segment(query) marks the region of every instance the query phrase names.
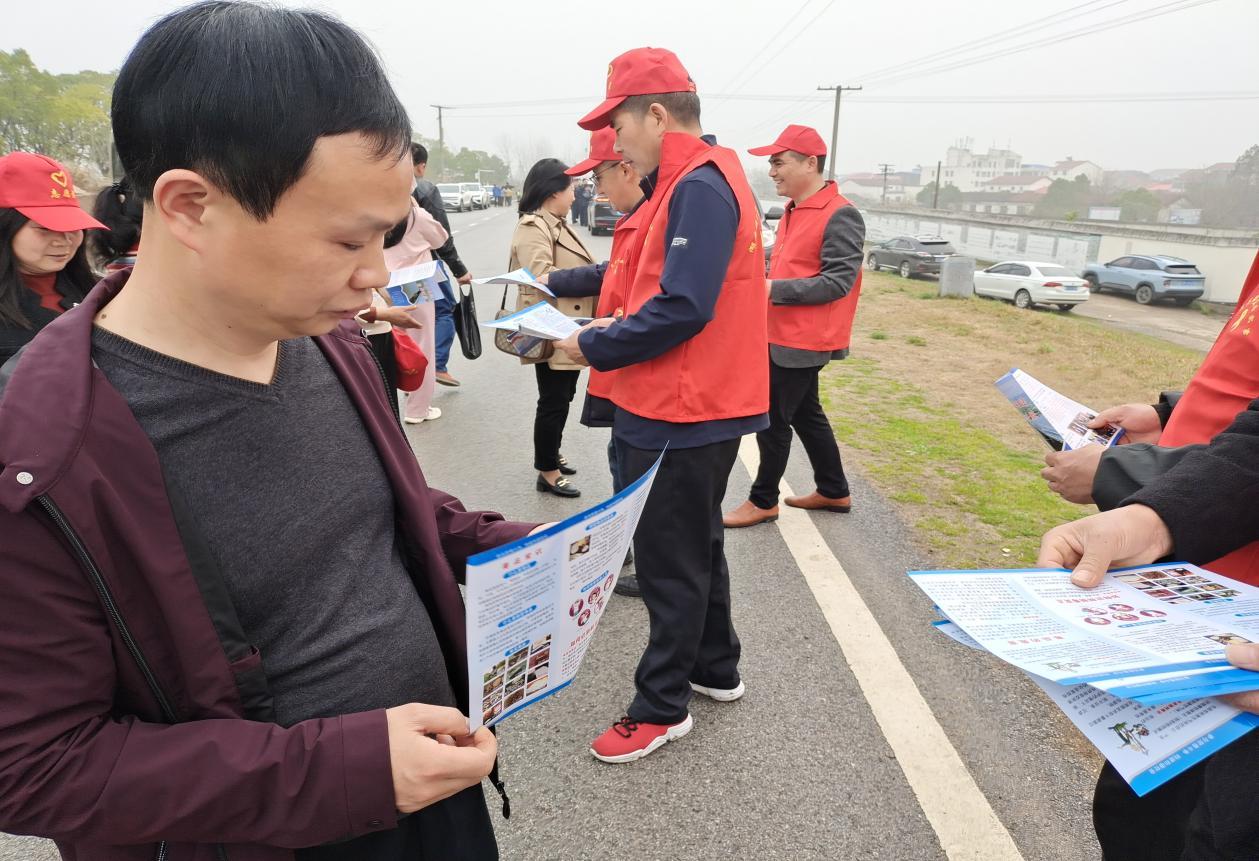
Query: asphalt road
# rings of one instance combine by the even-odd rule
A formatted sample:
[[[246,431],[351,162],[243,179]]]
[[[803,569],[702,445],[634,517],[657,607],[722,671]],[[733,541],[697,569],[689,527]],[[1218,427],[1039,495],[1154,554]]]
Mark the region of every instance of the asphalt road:
[[[622,714],[632,693],[633,669],[646,637],[646,613],[639,600],[614,597],[579,677],[570,688],[505,722],[501,729],[502,772],[512,798],[513,818],[497,824],[503,858],[524,861],[619,859],[885,859],[899,861],[1018,858],[1034,861],[1096,861],[1099,857],[1089,818],[1089,797],[1099,759],[1029,680],[993,659],[953,644],[929,628],[933,608],[904,575],[907,569],[930,566],[892,509],[860,475],[852,475],[854,513],[811,516],[828,549],[816,559],[837,558],[893,648],[887,674],[902,664],[980,791],[1018,847],[1018,853],[994,853],[963,845],[946,854],[907,776],[922,763],[899,761],[866,697],[776,523],[730,533],[727,544],[748,695],[735,704],[694,701],[695,728],[689,736],[634,764],[613,766],[597,762],[586,752],[589,741]],[[456,355],[449,368],[465,385],[436,394],[443,417],[408,430],[429,483],[460,496],[470,508],[495,508],[516,519],[557,520],[611,493],[605,453],[607,432],[581,428],[575,403],[563,447],[585,496],[574,502],[536,493],[530,443],[534,395],[533,372],[491,348],[475,363]],[[507,209],[452,215],[460,252],[477,276],[504,271],[513,217]],[[32,843],[0,838],[0,859],[55,858]],[[797,448],[785,479],[798,491],[812,489],[807,462]],[[503,295],[500,287],[476,288],[481,319],[490,318]],[[735,465],[727,503],[744,499],[751,481],[743,465]],[[607,255],[608,239],[588,240],[595,255]]]
[[[1208,314],[1191,307],[1185,308],[1163,303],[1144,306],[1138,304],[1129,296],[1105,292],[1093,294],[1089,300],[1076,307],[1073,313],[1100,320],[1108,325],[1125,330],[1145,334],[1202,352],[1208,351],[1227,321],[1227,317],[1217,313]]]

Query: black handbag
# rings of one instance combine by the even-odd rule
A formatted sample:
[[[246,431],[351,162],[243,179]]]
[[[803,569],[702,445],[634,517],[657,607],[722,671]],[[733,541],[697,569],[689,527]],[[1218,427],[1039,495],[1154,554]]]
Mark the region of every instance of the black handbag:
[[[464,357],[473,361],[482,355],[482,344],[473,291],[470,286],[464,293],[464,285],[458,285],[459,294],[460,298],[454,309],[453,315],[456,334]]]

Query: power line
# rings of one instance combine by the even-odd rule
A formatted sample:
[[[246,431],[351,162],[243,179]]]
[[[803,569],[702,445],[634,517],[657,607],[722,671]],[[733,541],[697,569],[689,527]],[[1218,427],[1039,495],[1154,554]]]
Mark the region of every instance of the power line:
[[[1198,102],[1259,100],[1259,91],[1224,91],[1219,92],[1147,93],[1128,93],[1077,95],[1073,94],[937,96],[924,95],[904,96],[862,96],[858,101],[862,104],[1053,104]],[[731,100],[771,102],[791,102],[783,110],[746,128],[753,131],[782,119],[803,106],[813,110],[830,103],[832,99],[826,97],[781,95],[760,95],[756,96],[731,96]],[[574,117],[573,111],[527,112],[459,113],[455,119]]]
[[[932,75],[989,61],[1013,54],[1051,45],[1102,32],[1113,28],[1170,14],[1220,0],[1175,0],[1162,6],[1098,23],[1073,31],[1044,38],[1040,40],[1016,45],[993,52],[945,64],[894,75],[877,80],[878,86],[898,83],[927,75]]]
[[[831,9],[835,0],[827,0],[824,6],[813,17],[809,19],[771,55],[765,58],[759,66],[753,67],[749,66],[745,73],[748,79],[754,79],[757,74],[789,47],[795,43],[797,39],[825,14]]]
[[[794,16],[789,16],[782,26],[767,40],[763,41],[760,49],[751,57],[743,61],[743,67],[727,83],[722,89],[723,92],[734,92],[734,84],[746,75],[747,70],[754,61],[759,58],[762,53],[769,48],[780,35],[796,20],[814,0],[805,0]],[[731,96],[716,96],[718,101],[726,99]]]
[[[1040,18],[941,50],[918,58],[872,71],[859,77],[869,80],[887,76],[891,73],[904,71],[909,67],[918,66],[941,59],[972,47],[989,43],[993,39],[1023,35],[1027,35],[1026,31],[1040,29],[1044,25],[1057,25],[1076,18],[1096,13],[1131,0],[1088,0],[1088,1],[1053,14]],[[1106,3],[1099,8],[1093,8],[1102,3]]]

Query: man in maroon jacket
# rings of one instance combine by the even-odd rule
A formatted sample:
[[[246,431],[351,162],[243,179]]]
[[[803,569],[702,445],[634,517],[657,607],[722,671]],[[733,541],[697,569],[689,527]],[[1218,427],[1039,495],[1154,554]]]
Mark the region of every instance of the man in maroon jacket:
[[[409,124],[373,53],[353,31],[325,15],[214,1],[176,12],[145,33],[120,72],[113,99],[114,136],[132,186],[144,202],[143,253],[134,271],[111,276],[0,370],[0,830],[52,837],[67,859],[493,859],[498,855],[480,783],[496,761],[492,735],[467,732],[463,608],[455,576],[469,555],[522,536],[535,527],[464,510],[456,499],[426,487],[367,343],[351,321],[386,280],[382,237],[410,208]]]

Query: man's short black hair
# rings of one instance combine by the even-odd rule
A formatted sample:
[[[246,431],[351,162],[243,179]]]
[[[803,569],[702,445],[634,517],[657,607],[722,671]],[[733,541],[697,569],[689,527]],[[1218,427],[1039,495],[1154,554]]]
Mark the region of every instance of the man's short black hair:
[[[325,14],[226,0],[210,0],[179,10],[158,21],[141,38],[122,67],[113,91],[112,124],[119,157],[139,199],[150,200],[156,180],[166,171],[183,168],[198,171],[260,220],[269,217],[281,195],[301,178],[318,137],[354,133],[363,134],[379,157],[404,156],[411,137],[410,123],[373,50],[352,28]]]
[[[817,155],[815,157],[817,161],[817,170],[819,174],[823,174],[825,169],[826,155]],[[805,161],[810,157],[796,151],[789,151],[788,152],[799,161]]]
[[[652,103],[659,103],[667,110],[670,116],[680,123],[697,126],[700,122],[700,102],[698,94],[694,92],[673,92],[628,97],[616,110],[629,110],[639,117],[644,116]]]
[[[420,165],[427,164],[428,160],[428,152],[426,148],[423,144],[414,141],[411,145],[412,160],[414,165]]]

